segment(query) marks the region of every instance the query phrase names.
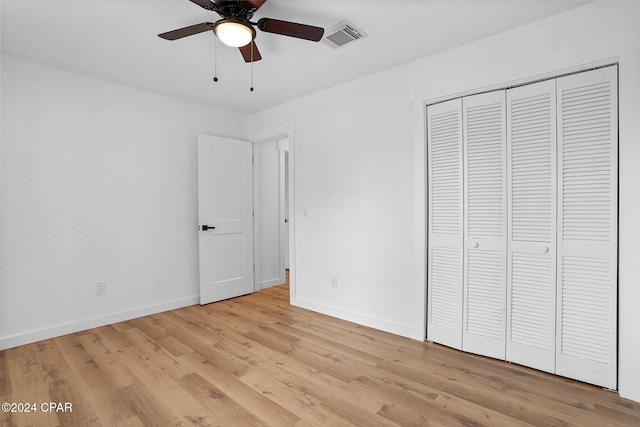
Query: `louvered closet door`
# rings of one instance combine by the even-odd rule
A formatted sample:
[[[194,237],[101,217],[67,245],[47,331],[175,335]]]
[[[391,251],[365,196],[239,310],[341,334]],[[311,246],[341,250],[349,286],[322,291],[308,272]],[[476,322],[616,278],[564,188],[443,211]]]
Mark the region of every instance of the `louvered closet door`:
[[[427,339],[436,342],[459,349],[462,343],[462,261],[463,193],[462,170],[463,166],[462,151],[462,117],[461,100],[457,99],[427,107],[428,198],[428,302]]]
[[[610,67],[557,79],[558,115],[558,158],[559,188],[558,249],[557,362],[556,373],[613,389],[617,386],[616,374],[617,334],[617,155],[617,67]]]
[[[463,98],[463,118],[464,196],[464,240],[463,350],[487,356],[504,359],[505,355],[506,252],[507,222],[506,193],[506,140],[505,91],[497,91]]]
[[[554,373],[555,367],[556,240],[556,96],[555,79],[507,90],[507,144],[509,195],[508,211],[510,227],[508,235],[509,241],[507,277],[507,325],[506,360]]]

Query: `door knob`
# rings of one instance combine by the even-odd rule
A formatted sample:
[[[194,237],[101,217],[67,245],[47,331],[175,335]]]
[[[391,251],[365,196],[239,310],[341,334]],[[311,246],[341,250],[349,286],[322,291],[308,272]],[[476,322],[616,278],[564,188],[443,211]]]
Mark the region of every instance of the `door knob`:
[[[215,229],[215,226],[202,225],[202,230],[205,231],[209,230],[210,229]]]
[[[477,248],[479,247],[479,243],[477,242],[472,242],[471,245],[472,248]]]
[[[549,251],[549,247],[544,245],[540,247],[539,250],[540,253],[548,253]]]

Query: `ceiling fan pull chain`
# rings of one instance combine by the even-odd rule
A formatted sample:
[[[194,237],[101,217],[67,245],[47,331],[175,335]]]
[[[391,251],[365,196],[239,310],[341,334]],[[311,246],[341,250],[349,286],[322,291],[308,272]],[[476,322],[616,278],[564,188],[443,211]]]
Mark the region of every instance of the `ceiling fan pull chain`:
[[[216,82],[219,80],[217,76],[217,52],[218,48],[217,44],[217,37],[214,37],[215,41],[214,56],[214,74],[213,81]]]
[[[253,40],[249,43],[251,43],[250,49],[251,53],[250,52],[251,59],[250,66],[251,74],[250,91],[252,92],[254,91],[253,82],[253,53],[255,45]]]

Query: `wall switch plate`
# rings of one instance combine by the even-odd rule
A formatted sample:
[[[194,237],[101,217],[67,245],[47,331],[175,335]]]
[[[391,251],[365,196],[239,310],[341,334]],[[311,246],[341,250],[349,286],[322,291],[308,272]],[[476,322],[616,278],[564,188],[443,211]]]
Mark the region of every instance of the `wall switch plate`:
[[[338,285],[338,278],[334,276],[332,276],[331,279],[331,288],[333,289],[337,289]]]
[[[99,281],[101,282],[96,282],[96,294],[97,296],[106,295],[106,289],[107,285],[106,281]]]

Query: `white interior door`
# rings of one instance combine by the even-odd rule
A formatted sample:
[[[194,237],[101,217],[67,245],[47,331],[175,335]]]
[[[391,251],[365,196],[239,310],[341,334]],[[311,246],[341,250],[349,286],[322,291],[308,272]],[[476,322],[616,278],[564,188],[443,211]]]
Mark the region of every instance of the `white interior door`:
[[[555,372],[556,243],[556,95],[555,79],[507,90],[507,141],[508,187],[509,243],[507,279],[508,302],[506,360],[549,372]]]
[[[199,238],[200,303],[204,304],[254,292],[253,261],[253,206],[252,183],[252,145],[248,142],[207,135],[198,135],[198,214],[200,227]]]
[[[427,339],[458,349],[462,348],[463,242],[463,167],[462,144],[462,99],[456,99],[427,107],[428,203],[428,270],[427,274],[428,291]]]
[[[556,373],[613,389],[617,387],[617,266],[618,176],[617,67],[613,66],[557,79],[558,119],[558,195],[559,199],[558,232],[557,348]]]
[[[506,292],[506,261],[507,239],[506,165],[505,92],[501,90],[463,98],[464,214],[464,266],[463,347],[464,351],[501,359],[505,358]]]

